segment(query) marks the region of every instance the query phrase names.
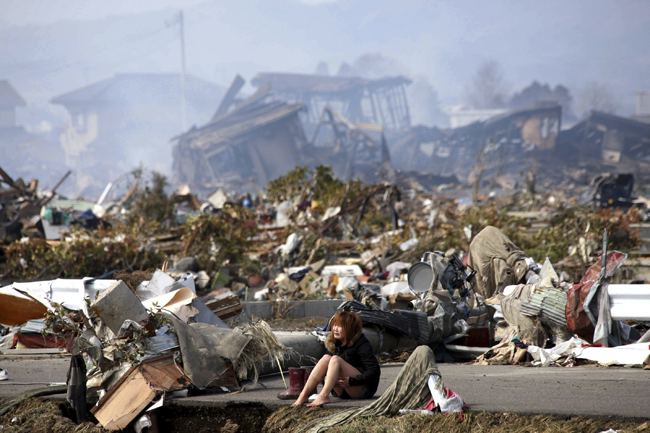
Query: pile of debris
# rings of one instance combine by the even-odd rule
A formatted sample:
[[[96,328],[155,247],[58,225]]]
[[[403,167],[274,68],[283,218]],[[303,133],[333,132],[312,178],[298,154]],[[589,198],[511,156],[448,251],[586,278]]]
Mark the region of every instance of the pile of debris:
[[[2,351],[32,353],[34,348],[64,349],[72,354],[67,383],[67,398],[75,410],[78,423],[86,421],[86,395],[99,396],[98,404],[91,411],[102,426],[109,430],[121,430],[135,421],[138,425],[152,425],[145,411],[163,405],[165,399],[175,395],[187,395],[189,388],[196,392],[229,392],[240,388],[240,381],[250,379],[256,384],[259,369],[265,359],[279,363],[289,352],[263,321],[251,322],[230,320],[240,309],[228,297],[203,299],[197,297],[193,275],[189,273],[175,280],[160,269],[152,274],[123,275],[124,280],[96,279],[42,281],[30,283],[15,283],[0,289],[0,323],[8,326],[3,328]]]
[[[164,179],[159,178],[150,186],[133,182],[124,194],[108,201],[109,185],[97,203],[74,202],[62,213],[66,201],[59,199],[39,204],[40,220],[59,212],[73,220],[90,211],[96,224],[85,226],[70,234],[64,229],[59,240],[27,238],[23,229],[21,239],[5,244],[6,276],[15,280],[100,275],[118,271],[148,270],[167,260],[175,265],[167,272],[178,279],[188,272],[196,283],[196,294],[213,298],[233,300],[216,307],[231,311],[241,300],[276,301],[304,300],[330,298],[359,302],[372,310],[420,309],[431,324],[422,327],[421,317],[414,320],[409,337],[427,344],[448,343],[458,336],[478,339],[485,348],[494,336],[489,324],[494,322],[488,299],[495,295],[494,288],[502,282],[474,263],[482,260],[477,244],[510,256],[499,250],[503,236],[512,238],[511,247],[531,262],[515,270],[520,279],[547,256],[560,270],[570,272],[555,283],[580,279],[597,248],[597,237],[604,229],[611,230],[613,247],[628,251],[642,242],[632,226],[641,216],[635,207],[626,213],[614,208],[598,211],[547,199],[539,212],[512,212],[514,198],[486,199],[486,205],[426,194],[387,183],[364,185],[360,181],[338,181],[331,169],[320,166],[314,170],[301,166],[268,184],[265,194],[233,196],[219,189],[204,200],[186,187],[171,196],[164,195]],[[436,289],[433,276],[416,287],[408,278],[447,272],[447,281]],[[493,279],[489,289],[483,289],[483,278]]]
[[[489,225],[473,235],[473,227],[460,227],[470,242],[467,250],[427,251],[415,263],[400,260],[421,246],[414,228],[409,239],[405,239],[391,185],[382,184],[351,191],[353,199],[323,211],[311,205],[313,198],[296,205],[297,199],[277,208],[274,224],[255,228],[246,239],[257,247],[245,250],[247,260],[267,263],[258,274],[248,274],[246,262],[222,263],[212,276],[199,270],[199,260],[190,256],[174,262],[175,269],[113,273],[95,278],[52,280],[13,284],[0,288],[0,323],[4,324],[1,350],[28,352],[34,348],[69,351],[73,356],[66,390],[80,422],[85,419],[86,394],[98,391],[100,398],[92,413],[109,430],[122,429],[134,422],[147,425],[146,408],[159,407],[168,397],[193,392],[228,392],[250,378],[255,382],[259,372],[282,371],[288,366],[284,358],[299,346],[299,357],[316,359],[325,352],[322,343],[328,332],[327,324],[315,333],[282,339],[265,322],[248,320],[240,300],[272,303],[279,308],[290,300],[332,299],[340,301],[338,310],[356,311],[377,354],[423,346],[435,348],[436,358],[448,360],[478,357],[478,364],[517,363],[574,365],[587,361],[649,367],[650,293],[643,284],[614,284],[614,275],[628,255],[608,250],[606,229],[600,260],[574,285],[567,273],[557,273],[549,259],[539,265],[501,230]],[[381,198],[386,206],[373,211],[387,213],[385,223],[395,222],[396,230],[360,235],[362,228],[349,225],[359,204],[370,207]],[[192,220],[194,236],[224,249],[212,230],[202,231],[214,222],[214,209]],[[246,221],[228,213],[235,208],[222,205],[218,212],[235,221]]]
[[[38,179],[33,179],[27,184],[21,179],[16,181],[0,167],[0,241],[6,238],[20,238],[24,235],[43,237],[53,231],[51,225],[61,225],[62,214],[58,213],[40,214],[46,209],[46,205],[55,197],[56,190],[72,172],[68,171],[50,191],[38,191]]]

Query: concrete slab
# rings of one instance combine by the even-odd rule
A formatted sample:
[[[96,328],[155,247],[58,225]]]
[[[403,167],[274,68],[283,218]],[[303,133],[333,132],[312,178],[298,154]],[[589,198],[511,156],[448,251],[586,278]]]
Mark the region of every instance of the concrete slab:
[[[128,319],[138,322],[148,319],[149,315],[146,309],[140,301],[136,294],[122,281],[118,281],[110,287],[102,292],[98,298],[93,302],[92,307],[97,314],[111,331],[117,335],[124,321]]]
[[[338,308],[345,300],[313,300],[305,303],[305,317],[329,317],[333,316],[336,312]]]
[[[248,316],[253,317],[265,319],[272,318],[273,316],[273,310],[271,302],[260,301],[258,302],[243,302],[243,310]]]
[[[306,302],[289,302],[289,305],[287,311],[286,317],[293,318],[302,318],[306,317],[305,312],[305,306]]]
[[[334,315],[339,307],[346,300],[313,300],[309,301],[250,301],[242,303],[244,312],[250,316],[263,319],[274,318],[274,313],[273,308],[274,302],[280,304],[279,309],[284,312],[284,317],[292,318],[315,317],[330,317]]]

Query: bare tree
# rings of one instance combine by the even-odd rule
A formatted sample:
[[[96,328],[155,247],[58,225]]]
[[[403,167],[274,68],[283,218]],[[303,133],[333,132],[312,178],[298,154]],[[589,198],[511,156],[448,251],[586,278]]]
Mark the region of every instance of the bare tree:
[[[413,78],[413,82],[406,90],[410,108],[411,122],[418,125],[421,124],[430,126],[446,124],[449,118],[441,111],[437,92],[429,80],[423,77]]]
[[[475,204],[477,200],[484,172],[491,166],[495,153],[495,144],[494,139],[492,136],[488,141],[482,140],[478,150],[476,162],[472,168],[473,185],[472,192],[472,199]]]
[[[508,86],[505,82],[503,71],[499,63],[494,60],[489,60],[480,65],[467,92],[468,101],[474,108],[498,108],[503,107],[509,90]]]
[[[536,159],[533,156],[529,161],[530,167],[531,168],[524,173],[524,179],[526,190],[530,197],[530,205],[529,210],[533,210],[536,209],[537,181],[537,175],[539,167]]]
[[[497,169],[490,183],[490,188],[494,188],[497,184],[499,182],[500,178],[504,173],[507,167],[508,146],[503,143],[498,147],[498,156]]]
[[[577,100],[577,110],[583,117],[587,117],[591,110],[595,110],[615,114],[619,106],[618,101],[606,84],[594,81],[590,82],[579,92]]]

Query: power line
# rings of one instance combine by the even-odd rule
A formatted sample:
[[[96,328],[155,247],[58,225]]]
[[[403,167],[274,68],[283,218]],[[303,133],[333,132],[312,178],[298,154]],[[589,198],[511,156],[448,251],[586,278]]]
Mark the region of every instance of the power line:
[[[117,49],[127,46],[142,45],[137,43],[157,36],[168,31],[170,25],[175,23],[168,20],[165,25],[144,33],[130,35],[121,41],[110,43],[95,44],[76,52],[70,57],[63,59],[52,58],[48,59],[38,59],[7,65],[1,65],[6,78],[12,79],[12,74],[17,78],[38,77],[57,73],[78,67],[84,69],[97,63],[98,59],[92,60],[98,54],[102,54],[107,51],[117,53]],[[124,60],[100,65],[101,68],[117,68],[141,58],[146,53],[152,54],[179,38],[179,34],[170,32],[167,37],[162,37],[162,42],[152,47],[149,42],[143,49],[137,50],[135,54],[129,56]],[[193,28],[211,18],[211,14],[205,13],[195,14],[201,18],[189,21]],[[183,68],[185,55],[183,51],[182,55]],[[38,67],[34,67],[37,62],[41,63]],[[175,15],[176,21],[179,15]]]

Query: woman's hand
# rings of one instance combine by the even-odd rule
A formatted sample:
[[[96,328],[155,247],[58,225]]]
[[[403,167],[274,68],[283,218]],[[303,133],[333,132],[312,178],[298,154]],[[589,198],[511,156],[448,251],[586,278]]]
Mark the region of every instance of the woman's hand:
[[[339,377],[337,381],[337,386],[344,388],[346,388],[350,386],[349,383],[349,377]]]

